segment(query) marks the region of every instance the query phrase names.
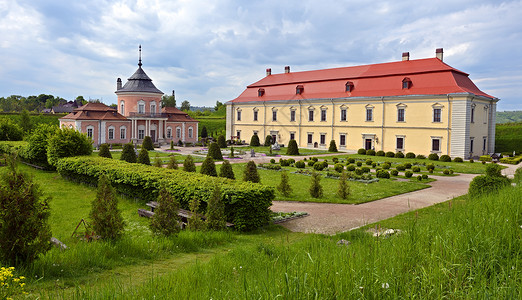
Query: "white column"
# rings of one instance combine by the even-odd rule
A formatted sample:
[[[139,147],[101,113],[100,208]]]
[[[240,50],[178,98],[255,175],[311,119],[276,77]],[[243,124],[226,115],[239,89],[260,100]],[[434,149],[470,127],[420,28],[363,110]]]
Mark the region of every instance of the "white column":
[[[182,125],[182,141],[185,142],[185,122],[183,122]]]
[[[158,120],[158,127],[159,139],[163,139],[163,125],[162,120]]]
[[[146,136],[150,136],[150,121],[148,118],[146,121]]]

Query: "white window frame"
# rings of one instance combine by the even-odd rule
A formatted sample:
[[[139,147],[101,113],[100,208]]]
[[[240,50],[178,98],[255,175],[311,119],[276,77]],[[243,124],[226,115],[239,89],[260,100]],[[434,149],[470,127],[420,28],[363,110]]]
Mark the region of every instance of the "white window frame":
[[[313,133],[309,132],[307,134],[307,144],[309,145],[313,145]]]
[[[141,100],[139,100],[138,103],[138,114],[145,114],[145,101]]]
[[[325,108],[321,108],[321,112],[320,121],[322,122],[326,122],[327,120],[327,109]]]
[[[347,134],[345,133],[340,133],[339,136],[340,138],[339,143],[340,147],[346,147],[347,143]],[[343,141],[343,136],[344,138],[344,144]]]
[[[347,120],[347,107],[343,106],[341,106],[340,111],[340,121],[342,122],[346,122]]]
[[[108,136],[107,134],[108,140],[114,140],[115,138],[115,127],[113,126],[109,126],[108,129]],[[112,138],[111,136],[112,134]]]
[[[430,152],[433,153],[439,153],[441,152],[442,144],[442,137],[438,136],[432,136],[431,139]],[[439,141],[438,143],[439,149],[433,149],[433,144],[434,140],[438,140]]]
[[[157,108],[155,100],[154,102],[153,100],[150,104],[150,113],[153,114],[151,115],[156,114]]]
[[[168,126],[167,129],[166,135],[168,139],[171,139],[172,137],[172,127]]]
[[[188,136],[189,138],[193,138],[193,127],[189,127],[188,130]]]
[[[86,132],[87,136],[91,139],[93,139],[94,135],[94,126],[90,125],[86,127]]]
[[[122,115],[125,115],[125,101],[123,100],[121,100],[120,105],[120,111]]]
[[[396,152],[400,151],[403,152],[405,148],[405,136],[403,135],[397,135],[396,138],[395,146],[396,150]],[[399,148],[398,145],[398,139],[402,139],[402,148]]]
[[[368,122],[373,122],[374,120],[374,113],[373,115],[374,106],[370,105],[366,105],[365,108],[366,108],[365,113],[365,121]],[[369,117],[371,118],[368,118]]]
[[[126,126],[120,126],[120,138],[121,140],[125,140],[126,138]]]
[[[177,139],[181,139],[182,133],[181,127],[176,127],[176,137]]]

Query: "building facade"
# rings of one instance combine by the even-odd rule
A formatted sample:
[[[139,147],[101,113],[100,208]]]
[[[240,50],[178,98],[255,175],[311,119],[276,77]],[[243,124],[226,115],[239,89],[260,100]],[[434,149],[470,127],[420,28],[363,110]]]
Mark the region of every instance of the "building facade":
[[[154,143],[159,145],[172,142],[177,143],[195,143],[198,138],[198,121],[193,119],[184,112],[174,107],[167,107],[161,108],[161,99],[164,93],[156,88],[142,68],[141,55],[141,46],[140,48],[140,57],[137,70],[122,87],[121,78],[117,78],[117,110],[100,103],[89,103],[76,109],[71,113],[60,119],[60,126],[67,126],[86,133],[92,139],[95,146],[105,143],[126,143],[133,142],[138,144],[142,142],[145,136],[150,136]]]
[[[500,100],[479,90],[466,73],[453,68],[443,62],[442,49],[437,49],[435,58],[409,60],[409,53],[403,53],[402,61],[379,64],[291,73],[289,67],[285,67],[285,74],[272,74],[268,68],[266,77],[248,86],[240,96],[226,103],[227,107],[227,136],[249,141],[253,134],[259,135],[262,141],[269,134],[277,143],[286,144],[294,138],[300,147],[327,149],[331,140],[335,140],[341,150],[356,150],[360,148],[398,152],[410,152],[427,155],[431,153],[447,154],[453,157],[470,158],[494,152],[496,103]]]

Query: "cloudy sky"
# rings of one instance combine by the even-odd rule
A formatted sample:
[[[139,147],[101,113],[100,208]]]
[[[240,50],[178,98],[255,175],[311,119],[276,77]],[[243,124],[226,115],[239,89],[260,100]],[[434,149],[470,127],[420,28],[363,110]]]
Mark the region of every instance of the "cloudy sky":
[[[178,102],[185,100],[196,106],[213,106],[216,101],[228,101],[238,96],[247,85],[265,77],[265,68],[272,68],[272,73],[282,73],[285,65],[290,65],[292,71],[299,71],[401,60],[401,52],[409,51],[412,59],[434,57],[436,48],[444,47],[444,62],[467,73],[480,89],[501,99],[497,110],[522,110],[521,82],[522,76],[522,1],[443,0],[439,1],[324,0],[318,1],[283,1],[279,0],[251,1],[215,0],[211,1],[127,0],[104,1],[100,0],[0,0],[0,96],[50,94],[70,99],[82,94],[85,98],[100,99],[107,104],[116,103],[116,78],[121,77],[124,81],[137,69],[138,45],[143,46],[143,67],[158,88],[169,95],[174,88]]]

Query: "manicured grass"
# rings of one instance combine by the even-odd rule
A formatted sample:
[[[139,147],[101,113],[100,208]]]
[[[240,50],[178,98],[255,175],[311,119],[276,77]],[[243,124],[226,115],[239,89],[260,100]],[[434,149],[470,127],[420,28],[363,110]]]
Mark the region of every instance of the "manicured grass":
[[[199,116],[194,118],[199,121],[198,128],[198,136],[201,136],[201,131],[204,125],[207,129],[207,132],[210,137],[212,133],[217,138],[220,134],[224,135],[227,133],[225,132],[226,126],[226,118],[224,117],[203,116]],[[230,139],[230,137],[225,137],[226,139]]]
[[[149,153],[149,157],[152,165],[157,155],[157,157],[161,158],[163,164],[167,164],[170,160],[170,156],[176,156],[177,161],[180,166],[184,163],[183,162],[187,156],[188,155],[182,155],[176,152],[169,152],[154,150],[150,151],[148,151]],[[121,151],[117,151],[111,150],[111,154],[113,158],[119,160],[121,157]],[[196,162],[203,162],[205,158],[200,156],[195,155],[191,155],[195,163]],[[98,156],[98,151],[96,151],[91,154],[93,156]]]
[[[329,152],[326,150],[312,149],[300,148],[299,151],[300,155],[294,157],[298,158],[300,156],[314,155],[325,154],[333,153],[334,152]],[[252,148],[254,149],[255,153],[261,153],[268,154],[270,153],[269,148],[268,146],[252,147],[248,146],[244,147],[237,146],[239,147],[234,147],[234,149],[241,149],[249,153]],[[287,151],[287,145],[284,145],[286,146],[279,149],[281,150],[273,150],[272,153],[274,155],[286,155]],[[275,159],[279,159],[278,157],[274,157]]]

